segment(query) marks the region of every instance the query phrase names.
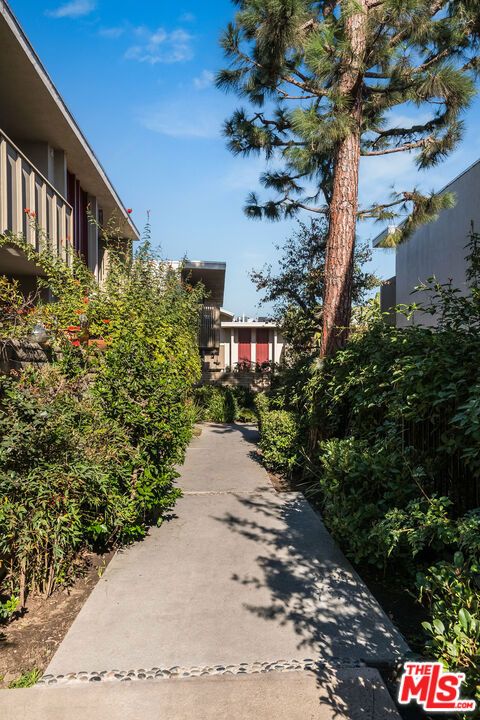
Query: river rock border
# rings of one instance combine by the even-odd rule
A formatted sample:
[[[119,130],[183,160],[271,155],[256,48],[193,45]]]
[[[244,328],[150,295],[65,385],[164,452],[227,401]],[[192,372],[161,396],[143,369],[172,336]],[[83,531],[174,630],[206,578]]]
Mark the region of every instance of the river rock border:
[[[327,661],[316,661],[310,658],[306,658],[302,660],[281,660],[270,662],[259,662],[222,665],[222,664],[200,667],[196,666],[190,667],[173,666],[169,668],[155,667],[150,669],[97,671],[84,671],[62,675],[44,674],[36,685],[42,686],[61,685],[73,683],[100,682],[126,682],[148,680],[231,675],[239,675],[274,672],[311,671],[315,672],[323,669],[354,668],[367,667],[365,662],[340,659],[334,659]]]

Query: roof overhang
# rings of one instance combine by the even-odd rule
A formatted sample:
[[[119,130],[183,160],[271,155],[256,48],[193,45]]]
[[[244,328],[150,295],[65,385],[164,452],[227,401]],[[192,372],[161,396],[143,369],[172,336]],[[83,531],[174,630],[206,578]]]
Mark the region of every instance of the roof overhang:
[[[278,323],[272,322],[250,321],[241,322],[243,321],[234,321],[232,322],[221,322],[221,328],[258,328],[260,329],[265,328],[276,328]]]
[[[70,171],[76,175],[85,191],[98,199],[106,220],[114,213],[122,221],[124,237],[135,240],[139,238],[139,233],[102,166],[59,93],[5,0],[0,0],[0,127],[16,142],[47,142],[51,147],[65,151]]]
[[[183,261],[175,261],[171,263],[174,266],[181,267],[182,277],[185,281],[194,286],[200,283],[203,285],[208,295],[207,301],[212,303],[221,307],[224,300],[224,295],[226,268],[226,262],[210,261],[196,261],[187,260]]]
[[[229,311],[224,308],[220,308],[220,314],[221,318],[223,316],[232,320],[234,319],[235,315],[235,314]]]

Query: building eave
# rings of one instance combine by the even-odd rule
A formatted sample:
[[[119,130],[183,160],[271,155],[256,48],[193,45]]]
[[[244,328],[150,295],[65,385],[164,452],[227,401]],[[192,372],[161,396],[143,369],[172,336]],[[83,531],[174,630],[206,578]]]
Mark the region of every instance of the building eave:
[[[2,49],[5,66],[0,74],[0,95],[4,104],[3,111],[7,118],[5,130],[9,135],[13,126],[27,140],[48,142],[54,147],[59,147],[66,152],[71,169],[77,175],[85,190],[97,198],[106,211],[117,213],[124,226],[122,231],[127,239],[139,240],[140,234],[99,160],[64,101],[16,18],[5,0],[0,0],[0,17],[17,46],[21,50],[12,57],[4,45]],[[25,87],[17,88],[13,74],[25,80]],[[15,94],[15,100],[20,99],[20,103],[8,103],[8,89]],[[35,111],[31,106],[36,103]]]
[[[279,326],[273,322],[251,321],[244,321],[246,322],[238,321],[226,322],[221,322],[221,327],[224,328],[276,328]]]

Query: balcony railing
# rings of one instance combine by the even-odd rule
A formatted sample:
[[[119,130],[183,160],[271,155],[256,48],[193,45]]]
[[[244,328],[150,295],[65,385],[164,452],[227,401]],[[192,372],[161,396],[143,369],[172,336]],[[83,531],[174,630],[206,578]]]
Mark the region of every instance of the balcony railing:
[[[73,244],[73,208],[67,201],[0,129],[0,233],[10,232],[21,236],[37,250],[41,250],[46,238],[51,249],[69,264],[71,263]],[[26,208],[30,211],[30,216],[25,212]]]

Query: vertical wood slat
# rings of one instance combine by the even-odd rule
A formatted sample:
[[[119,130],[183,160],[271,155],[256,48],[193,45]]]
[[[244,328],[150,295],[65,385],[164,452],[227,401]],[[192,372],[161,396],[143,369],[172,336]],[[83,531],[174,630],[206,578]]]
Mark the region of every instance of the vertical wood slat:
[[[24,208],[22,202],[23,198],[22,185],[22,158],[19,153],[16,153],[16,158],[13,166],[14,170],[14,176],[12,185],[14,189],[14,198],[13,221],[14,226],[13,231],[18,234],[23,233],[23,214]]]
[[[66,210],[64,202],[61,204],[60,211],[59,245],[59,250],[61,258],[66,262],[66,253],[67,233]]]
[[[72,207],[57,191],[54,187],[0,129],[0,233],[7,231],[17,234],[24,234],[27,242],[40,250],[38,239],[45,236],[48,221],[50,236],[48,240],[53,251],[71,264],[71,251],[74,231]],[[29,217],[25,224],[25,212],[26,208],[35,213],[35,223]],[[9,172],[11,173],[10,188],[8,183]],[[42,229],[36,232],[34,225]]]
[[[38,223],[40,227],[46,234],[47,230],[47,190],[46,186],[43,182],[40,188],[39,206]],[[40,238],[41,242],[40,243],[41,247],[44,244],[46,239],[43,233],[41,233]]]
[[[36,214],[37,212],[35,197],[35,173],[32,167],[30,165],[29,179],[28,177],[29,187],[29,206]],[[28,241],[34,248],[36,245],[36,236],[34,224],[30,222],[28,224]]]
[[[5,138],[0,135],[0,232],[4,232],[7,228],[7,151],[7,144]]]
[[[73,212],[70,206],[65,205],[66,217],[66,261],[69,266],[73,265],[72,264],[73,238],[73,234],[74,230],[73,225]]]
[[[51,217],[50,226],[50,238],[51,248],[54,252],[58,253],[58,239],[57,216],[57,197],[55,193],[51,195],[49,194],[50,201],[49,202],[49,208]]]

